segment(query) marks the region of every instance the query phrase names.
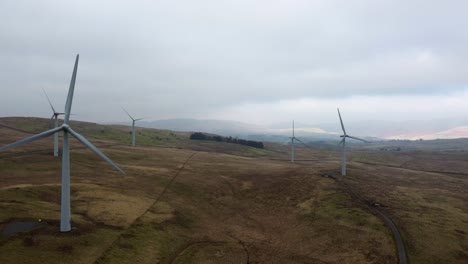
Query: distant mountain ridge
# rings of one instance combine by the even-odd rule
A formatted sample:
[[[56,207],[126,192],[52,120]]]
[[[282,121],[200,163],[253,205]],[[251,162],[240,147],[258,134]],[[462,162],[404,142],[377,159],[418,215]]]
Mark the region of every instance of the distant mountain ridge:
[[[288,128],[287,124],[281,125],[277,124],[272,127],[256,125],[242,122],[225,120],[209,120],[180,118],[178,119],[171,119],[151,121],[141,121],[137,123],[138,126],[150,128],[165,129],[177,131],[192,132],[202,132],[242,138],[252,140],[266,141],[282,143],[288,139],[292,133],[292,122]],[[333,132],[329,132],[317,127],[311,127],[301,123],[297,123],[295,126],[295,130],[296,136],[308,141],[317,140],[335,140],[337,137],[337,133]],[[117,124],[130,124],[127,122],[120,122]]]
[[[459,126],[461,127],[457,127],[446,130],[433,133],[430,134],[420,133],[407,134],[398,136],[396,138],[404,138],[413,140],[420,139],[430,140],[435,139],[447,139],[464,138],[468,137],[468,126]]]
[[[461,138],[468,137],[468,123],[463,120],[447,120],[420,121],[370,121],[346,122],[345,125],[347,132],[352,135],[369,139],[414,139]],[[242,138],[254,140],[261,140],[277,142],[284,142],[291,136],[292,130],[292,123],[284,122],[266,126],[256,125],[238,121],[203,119],[178,118],[176,119],[170,119],[150,121],[141,121],[136,124],[142,127],[164,129],[188,132],[202,132]],[[337,122],[325,123],[313,125],[300,122],[295,122],[295,132],[297,137],[310,141],[337,140],[342,131],[338,121]],[[120,122],[118,124],[126,125],[130,122]]]
[[[249,132],[262,131],[266,128],[263,127],[241,122],[235,121],[221,120],[199,119],[177,118],[179,119],[170,119],[151,121],[142,121],[140,126],[145,126],[154,128],[174,130],[177,131],[196,132],[200,132],[217,133],[225,131],[234,132]]]
[[[468,138],[468,124],[461,120],[408,121],[381,121],[351,122],[345,123],[347,132],[351,135],[367,139],[372,141],[382,139],[408,139],[412,140],[423,139],[445,139]],[[291,137],[292,131],[292,122],[285,122],[267,126],[255,125],[243,122],[224,120],[210,120],[183,118],[171,119],[151,121],[140,121],[135,124],[140,127],[161,129],[185,132],[202,132],[234,137],[250,140],[284,143]],[[341,133],[341,128],[339,122],[314,125],[309,125],[299,122],[295,122],[295,133],[297,137],[306,142],[317,141],[338,141]],[[132,124],[129,122],[112,122],[103,124],[115,124],[127,126]],[[3,120],[15,120],[15,117],[4,117]]]

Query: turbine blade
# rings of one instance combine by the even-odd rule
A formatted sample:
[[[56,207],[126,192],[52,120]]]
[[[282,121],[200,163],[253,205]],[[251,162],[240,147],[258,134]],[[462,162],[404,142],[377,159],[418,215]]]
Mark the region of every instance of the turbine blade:
[[[90,149],[99,156],[106,161],[116,169],[120,172],[125,175],[126,173],[119,167],[109,158],[84,137],[68,127],[67,130],[67,131],[79,141],[83,144]]]
[[[51,129],[36,135],[23,139],[17,142],[0,147],[0,151],[3,151],[20,146],[37,140],[50,136],[62,130],[64,128],[60,127],[56,127],[58,128]]]
[[[342,145],[345,140],[344,136],[343,138],[338,144],[338,146]]]
[[[136,121],[128,112],[125,108],[122,107],[122,108],[133,121]]]
[[[49,121],[49,127],[52,127],[53,126],[53,122],[55,115],[54,113],[51,117],[51,119]]]
[[[136,119],[133,121],[137,121],[145,119],[143,118],[138,118],[140,119]]]
[[[76,80],[77,71],[79,59],[79,54],[77,54],[75,62],[71,80],[69,89],[66,103],[65,107],[65,111],[64,123],[67,124],[68,124],[69,121],[72,104],[73,97],[75,84]]]
[[[346,133],[342,119],[339,109],[340,108],[337,108],[339,116],[342,129],[345,135],[346,135]]]
[[[56,111],[53,106],[44,88],[42,88],[43,91],[49,103],[52,110],[53,110],[53,111],[55,115]]]
[[[351,136],[346,135],[346,137],[347,137],[357,140],[368,143],[371,143],[369,141],[359,138]]]
[[[311,147],[309,146],[297,138],[294,139],[301,143],[305,146],[307,147]]]

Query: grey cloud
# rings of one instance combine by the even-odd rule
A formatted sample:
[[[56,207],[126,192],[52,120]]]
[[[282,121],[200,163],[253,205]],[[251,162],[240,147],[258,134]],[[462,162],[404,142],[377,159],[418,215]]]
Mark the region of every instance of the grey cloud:
[[[0,45],[0,86],[4,92],[0,104],[1,113],[24,113],[26,105],[34,113],[46,115],[48,110],[39,94],[41,86],[46,88],[57,103],[62,104],[70,77],[74,54],[81,53],[81,59],[78,77],[75,110],[91,120],[123,119],[122,114],[101,111],[102,107],[115,108],[124,105],[147,117],[168,118],[182,116],[200,116],[230,105],[234,106],[247,102],[270,102],[299,98],[330,97],[346,97],[360,95],[420,94],[454,92],[468,89],[468,35],[467,2],[462,1],[301,1],[50,1],[3,1],[0,5],[0,31],[2,38]]]

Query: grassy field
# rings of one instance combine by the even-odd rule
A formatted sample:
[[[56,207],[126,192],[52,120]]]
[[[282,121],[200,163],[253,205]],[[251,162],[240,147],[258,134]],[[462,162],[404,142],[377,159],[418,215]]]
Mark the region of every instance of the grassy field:
[[[137,129],[137,147],[130,147],[130,128],[121,126],[107,126],[78,122],[72,125],[75,131],[83,134],[127,172],[126,176],[121,175],[91,152],[73,140],[71,150],[72,210],[75,231],[68,233],[59,233],[61,160],[52,157],[52,138],[41,140],[27,146],[0,153],[0,229],[10,222],[41,219],[49,223],[47,227],[5,238],[0,240],[0,263],[293,263],[397,263],[396,254],[391,234],[381,220],[373,215],[334,180],[321,176],[322,172],[339,172],[339,152],[298,148],[298,163],[289,164],[287,146],[267,144],[264,150],[226,143],[190,141],[187,134],[153,129]],[[466,263],[468,251],[467,233],[468,228],[467,177],[417,171],[424,166],[424,154],[407,153],[407,158],[371,155],[369,151],[352,153],[348,176],[344,181],[369,200],[382,203],[402,230],[407,242],[411,263]],[[49,126],[45,119],[19,118],[2,118],[0,124],[38,133]],[[0,126],[0,144],[4,145],[29,135]],[[422,159],[418,166],[409,167],[398,159]],[[442,163],[458,159],[444,158],[445,154],[426,153]],[[456,163],[461,166],[452,171],[464,171],[463,163]],[[431,170],[443,170],[431,163]],[[360,162],[380,164],[371,166]]]
[[[354,152],[351,156],[350,176],[346,178],[345,182],[352,186],[368,199],[369,203],[375,202],[385,205],[384,210],[390,213],[393,219],[400,228],[407,243],[410,261],[414,263],[464,263],[468,261],[468,192],[468,165],[467,154],[462,151],[455,152],[443,148],[438,151],[430,151],[412,150],[396,152],[360,151]]]

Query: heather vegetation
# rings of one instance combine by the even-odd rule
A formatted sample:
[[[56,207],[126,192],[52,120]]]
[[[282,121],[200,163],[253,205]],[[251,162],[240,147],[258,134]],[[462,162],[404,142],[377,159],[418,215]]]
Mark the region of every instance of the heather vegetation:
[[[392,236],[384,222],[368,208],[377,203],[394,221],[402,231],[411,263],[466,263],[468,239],[466,235],[468,214],[466,189],[468,164],[464,152],[424,150],[379,151],[382,146],[376,143],[375,149],[357,148],[350,152],[347,177],[339,179],[340,155],[339,150],[296,147],[296,163],[289,163],[289,146],[267,143],[263,149],[217,141],[189,140],[190,135],[161,130],[137,128],[142,134],[171,140],[142,141],[142,146],[132,147],[128,144],[130,135],[127,127],[105,126],[82,122],[74,125],[126,172],[126,176],[121,175],[76,141],[71,141],[72,203],[73,232],[58,233],[60,216],[60,160],[53,157],[52,140],[48,138],[14,150],[0,153],[0,231],[9,224],[21,221],[41,221],[48,224],[28,232],[19,233],[0,239],[0,258],[3,263],[251,263],[396,263],[397,259]],[[25,137],[25,133],[0,126],[0,145]],[[47,119],[18,119],[25,129],[43,128]],[[14,126],[14,120],[8,119],[8,126]]]

